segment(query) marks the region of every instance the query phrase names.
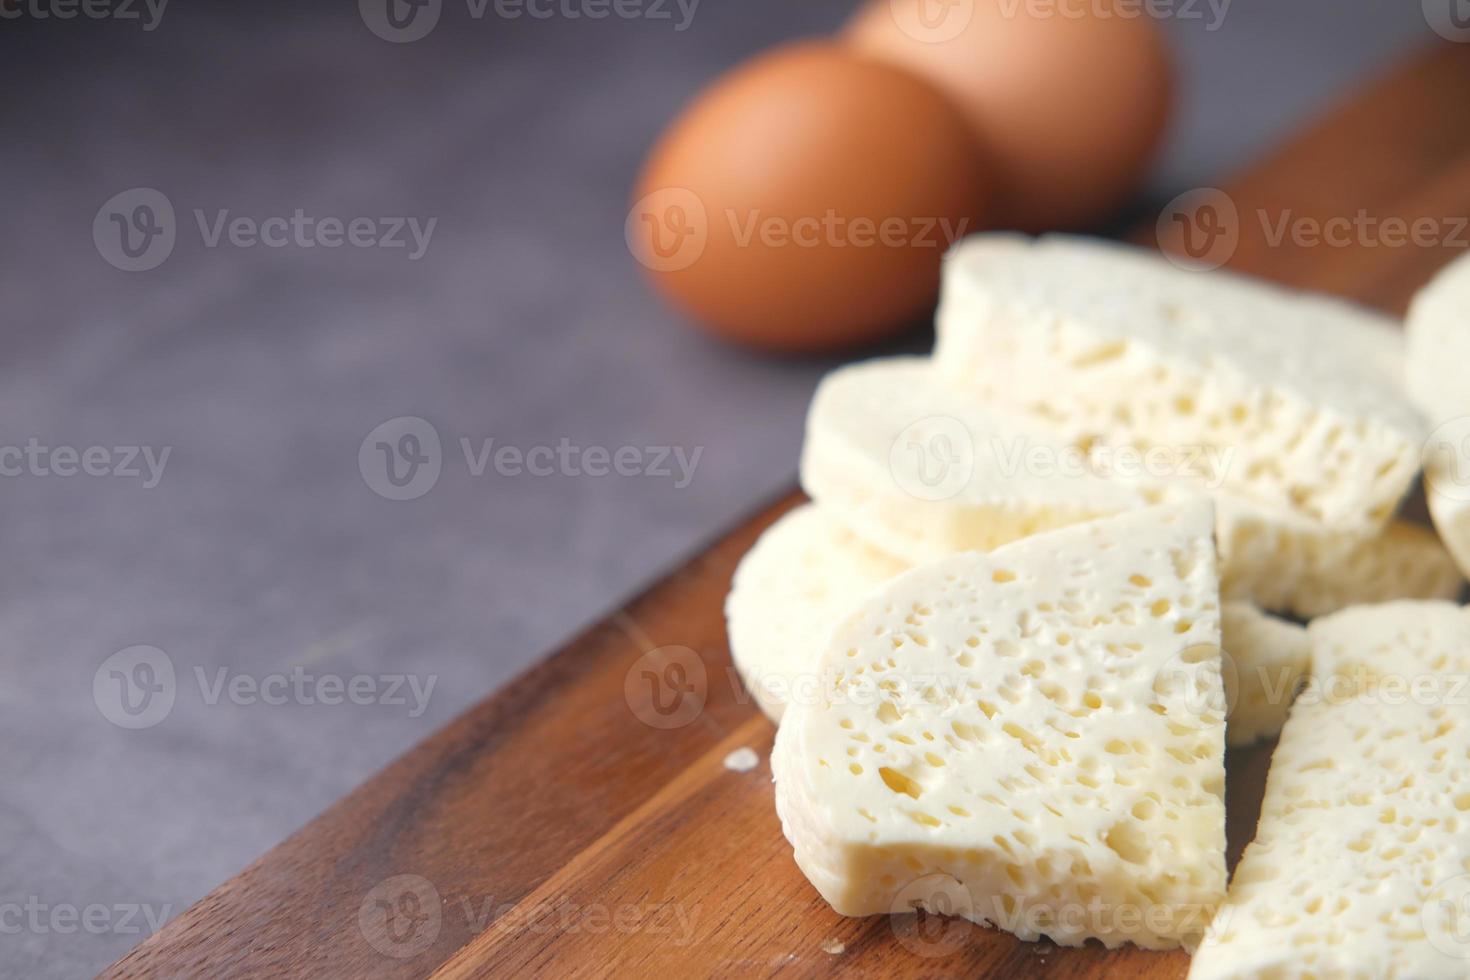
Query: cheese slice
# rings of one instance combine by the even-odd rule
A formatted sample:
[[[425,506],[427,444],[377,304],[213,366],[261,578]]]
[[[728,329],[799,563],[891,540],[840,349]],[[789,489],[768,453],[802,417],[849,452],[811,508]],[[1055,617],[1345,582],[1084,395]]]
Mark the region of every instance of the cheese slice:
[[[929,359],[909,357],[876,360],[835,370],[819,386],[808,415],[801,465],[802,488],[828,511],[876,547],[912,565],[964,550],[987,550],[1032,533],[1161,501],[1183,500],[1201,493],[1197,482],[1141,469],[1119,473],[1119,461],[1095,458],[1034,421],[991,410],[945,386]],[[1397,522],[1383,532],[1347,531],[1279,512],[1225,493],[1216,493],[1223,595],[1308,619],[1354,604],[1402,598],[1450,598],[1458,593],[1462,581],[1454,562],[1431,533]]]
[[[1082,456],[1044,427],[989,408],[942,386],[927,357],[896,357],[859,363],[834,370],[820,382],[809,411],[800,469],[803,488],[884,551],[914,563],[962,550],[989,550],[1027,535],[1147,505],[1145,493],[1076,465]]]
[[[737,567],[726,603],[727,630],[734,666],[759,706],[773,720],[779,720],[788,700],[816,698],[822,682],[815,672],[821,645],[838,621],[863,597],[910,566],[868,545],[818,507],[808,504],[792,510],[767,529]]]
[[[1431,518],[1460,569],[1470,575],[1470,384],[1466,377],[1466,365],[1470,363],[1470,255],[1451,264],[1414,298],[1406,324],[1407,346],[1407,380],[1409,392],[1436,427],[1427,441],[1424,456],[1424,487]]]
[[[1461,482],[1470,474],[1470,452],[1446,443],[1440,442],[1436,451],[1426,460],[1425,481],[1426,499],[1433,524],[1460,571],[1470,575],[1470,483]],[[1470,438],[1470,423],[1464,427],[1463,437]]]
[[[1345,529],[1376,530],[1389,520],[1417,474],[1425,423],[1402,390],[1403,342],[1391,320],[1332,298],[1292,292],[1231,274],[1185,271],[1155,253],[1121,245],[1075,238],[981,235],[963,241],[946,259],[935,356],[942,375],[991,404],[1043,418],[1067,438],[1114,449],[1167,451],[1181,460],[1194,459],[1199,480],[1280,512]]]
[[[831,632],[862,599],[911,566],[874,549],[817,505],[807,504],[791,510],[766,531],[739,564],[725,608],[732,660],[748,691],[767,716],[778,722],[790,700],[815,701],[836,678],[819,674],[819,659]],[[1230,709],[1226,741],[1241,746],[1279,733],[1297,687],[1308,666],[1309,646],[1304,628],[1261,612],[1248,603],[1226,602],[1222,614],[1223,647],[1229,657],[1223,675]]]
[[[1225,659],[1222,671],[1229,705],[1227,741],[1230,746],[1244,746],[1278,735],[1284,725],[1298,689],[1310,666],[1310,642],[1305,627],[1266,614],[1248,602],[1225,602],[1222,607],[1222,634]]]
[[[1190,980],[1353,977],[1368,980],[1466,978],[1470,970],[1470,708],[1470,616],[1450,603],[1401,602],[1347,610],[1311,623],[1314,679],[1295,704],[1274,754],[1257,835],[1236,870],[1229,897],[1192,964]]]
[[[1466,255],[1449,265],[1414,297],[1405,325],[1407,353],[1405,370],[1409,394],[1434,425],[1470,414],[1470,386],[1466,379],[1466,365],[1470,363],[1470,255]]]
[[[1424,527],[1397,519],[1379,533],[1364,534],[1334,530],[1314,523],[1274,515],[1253,504],[1222,494],[1216,495],[1218,544],[1222,570],[1222,595],[1308,620],[1356,605],[1404,599],[1451,599],[1458,596],[1465,583],[1455,561],[1436,535]]]
[[[853,916],[909,911],[914,905],[998,926],[1022,938],[1170,948],[1196,941],[1224,893],[1224,692],[1220,674],[1218,593],[1210,503],[1143,509],[1021,540],[988,554],[960,554],[906,572],[860,601],[825,641],[817,669],[835,679],[819,700],[789,705],[772,756],[778,814],[801,870],[837,913]]]

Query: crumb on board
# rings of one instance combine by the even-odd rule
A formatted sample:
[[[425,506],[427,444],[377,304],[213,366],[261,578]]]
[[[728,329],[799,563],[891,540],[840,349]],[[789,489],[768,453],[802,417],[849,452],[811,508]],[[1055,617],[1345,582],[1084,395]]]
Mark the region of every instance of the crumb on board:
[[[729,753],[724,759],[723,764],[726,769],[736,772],[748,772],[756,768],[760,762],[760,758],[754,750],[748,747],[742,747]]]
[[[845,945],[842,941],[835,939],[827,939],[821,945],[821,949],[825,952],[831,955],[839,955],[845,952]]]

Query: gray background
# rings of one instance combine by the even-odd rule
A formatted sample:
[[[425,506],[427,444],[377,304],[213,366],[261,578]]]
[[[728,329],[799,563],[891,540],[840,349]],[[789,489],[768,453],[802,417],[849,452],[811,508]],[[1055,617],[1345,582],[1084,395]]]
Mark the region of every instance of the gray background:
[[[836,0],[704,0],[687,31],[656,20],[471,20],[462,0],[449,0],[436,31],[419,43],[390,45],[369,33],[352,4],[212,7],[176,0],[152,32],[126,21],[6,22],[0,30],[5,234],[0,239],[5,355],[0,361],[0,445],[173,446],[159,486],[123,477],[11,476],[0,487],[0,976],[68,976],[92,973],[139,941],[140,934],[70,934],[4,917],[6,903],[142,905],[174,915],[423,736],[533,662],[539,655],[792,481],[804,404],[824,363],[755,358],[690,332],[647,293],[622,242],[627,193],[643,150],[693,89],[766,43],[833,28],[851,7]],[[1418,4],[1298,0],[1233,7],[1218,31],[1182,17],[1169,22],[1184,75],[1178,124],[1150,187],[1158,200],[1234,169],[1407,46],[1432,40]],[[267,217],[302,208],[313,215],[438,217],[427,255],[411,262],[402,249],[204,248],[191,211]],[[456,443],[461,436],[503,444],[704,447],[692,486],[677,490],[670,479],[470,476]],[[341,676],[401,672],[438,679],[426,713],[413,719],[405,706],[207,704],[193,671],[226,668],[258,678],[296,666]],[[91,239],[92,218],[111,195],[138,185],[160,189],[178,210],[178,246],[158,269],[127,274],[103,262]],[[429,419],[446,443],[442,478],[423,498],[395,503],[369,490],[355,459],[373,426],[401,414]],[[108,723],[93,696],[93,675],[111,653],[140,643],[166,650],[178,672],[177,703],[162,724],[132,732]]]

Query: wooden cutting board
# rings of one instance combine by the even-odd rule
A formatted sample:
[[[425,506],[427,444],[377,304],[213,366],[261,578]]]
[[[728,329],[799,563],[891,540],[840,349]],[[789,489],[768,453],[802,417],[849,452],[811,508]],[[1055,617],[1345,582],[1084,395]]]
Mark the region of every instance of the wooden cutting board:
[[[773,730],[741,689],[730,665],[721,607],[736,562],[766,526],[803,498],[794,493],[774,503],[545,661],[414,749],[190,909],[105,972],[106,977],[209,976],[475,977],[544,971],[577,975],[732,975],[844,971],[861,976],[1184,977],[1186,955],[1029,944],[955,919],[844,919],[831,912],[795,868],[774,812],[768,764]],[[1397,312],[1457,245],[1391,247],[1356,231],[1343,246],[1311,244],[1299,234],[1272,242],[1281,220],[1429,218],[1447,235],[1470,210],[1470,45],[1447,45],[1422,54],[1301,134],[1289,146],[1224,187],[1235,219],[1207,207],[1190,212],[1194,224],[1166,221],[1172,249],[1191,231],[1197,249],[1234,235],[1230,265],[1291,284],[1332,290]],[[1252,833],[1269,747],[1232,754],[1229,761],[1230,836],[1236,854]],[[762,760],[753,772],[730,772],[721,761],[739,747],[752,747]]]

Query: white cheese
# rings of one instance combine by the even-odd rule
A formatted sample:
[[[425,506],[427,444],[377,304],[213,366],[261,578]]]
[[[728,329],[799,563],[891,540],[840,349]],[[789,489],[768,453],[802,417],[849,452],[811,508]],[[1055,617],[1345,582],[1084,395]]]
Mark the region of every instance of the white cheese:
[[[1407,343],[1406,376],[1409,394],[1434,425],[1470,414],[1470,387],[1466,378],[1466,369],[1470,362],[1470,255],[1466,255],[1449,265],[1414,297],[1405,326]]]
[[[1167,449],[1182,458],[1204,448],[1202,481],[1279,511],[1342,528],[1379,529],[1391,517],[1418,472],[1424,422],[1402,390],[1403,341],[1389,319],[1338,300],[1285,290],[1227,273],[1186,272],[1155,253],[1120,245],[1058,236],[1034,240],[1012,235],[981,235],[962,242],[946,260],[935,357],[944,376],[989,403],[1042,417],[1066,437],[1105,446]]]
[[[1470,573],[1470,485],[1458,482],[1464,478],[1455,474],[1470,474],[1470,452],[1441,446],[1441,451],[1426,462],[1425,483],[1427,503],[1431,518],[1444,544],[1461,572]],[[1470,436],[1470,425],[1464,433]]]
[[[1243,746],[1280,734],[1298,688],[1310,665],[1310,642],[1305,627],[1270,616],[1247,602],[1225,602],[1222,609],[1222,642],[1225,655],[1223,672],[1229,707],[1226,742],[1233,746]]]
[[[909,566],[866,545],[853,533],[813,505],[803,505],[785,515],[767,529],[737,567],[726,603],[727,630],[734,665],[762,711],[778,721],[788,699],[814,697],[818,679],[813,672],[822,643],[837,621],[865,595]]]
[[[912,906],[953,912],[1033,940],[1043,935],[1068,946],[1094,938],[1111,947],[1130,942],[1149,948],[1171,948],[1196,941],[1224,893],[1224,692],[1220,675],[1218,591],[1210,503],[1200,502],[1141,510],[1020,540],[988,554],[960,554],[906,572],[865,598],[827,637],[817,668],[835,679],[820,699],[789,705],[772,756],[778,814],[801,870],[838,913],[855,916],[906,911]]]
[[[1310,624],[1314,678],[1295,704],[1274,754],[1257,835],[1236,870],[1230,894],[1191,965],[1190,980],[1353,977],[1368,980],[1461,980],[1470,975],[1470,707],[1470,616],[1450,603],[1401,602],[1347,610]]]
[[[1142,492],[1077,467],[1062,471],[1077,455],[1045,427],[986,407],[942,386],[929,358],[896,357],[849,365],[827,374],[817,389],[808,416],[800,470],[804,490],[885,551],[914,563],[959,550],[988,550],[1030,534],[1146,505]]]
[[[741,561],[725,608],[733,664],[759,706],[774,721],[780,720],[789,700],[816,700],[834,678],[819,674],[819,658],[832,631],[863,599],[910,566],[874,550],[815,504],[797,507],[770,527]],[[1246,602],[1225,603],[1222,620],[1223,646],[1229,658],[1223,673],[1231,709],[1226,737],[1233,746],[1278,734],[1308,660],[1308,642],[1303,628],[1260,612]]]
[[[1436,427],[1428,440],[1424,456],[1426,497],[1432,520],[1461,570],[1470,574],[1470,383],[1467,379],[1467,367],[1470,363],[1470,255],[1451,264],[1414,298],[1407,321],[1407,384],[1410,393]]]
[[[1261,607],[1310,619],[1356,605],[1402,599],[1448,599],[1457,597],[1464,585],[1460,571],[1440,540],[1426,528],[1396,519],[1380,532],[1367,534],[1335,530],[1310,522],[1280,516],[1227,495],[1217,493],[1217,535],[1222,573],[1222,594],[1229,599],[1247,600]]]
[[[834,370],[820,385],[809,412],[801,466],[802,486],[813,499],[872,544],[907,563],[917,564],[960,551],[988,550],[1031,533],[1164,500],[1181,500],[1200,493],[1195,482],[1140,470],[1119,475],[1120,459],[1102,460],[1070,445],[1040,423],[991,410],[945,387],[930,360],[910,357],[878,360]],[[1433,535],[1408,525],[1393,524],[1384,532],[1339,529],[1278,512],[1224,493],[1216,493],[1222,586],[1225,596],[1308,619],[1353,604],[1403,598],[1448,598],[1458,593],[1462,581],[1453,561]]]

